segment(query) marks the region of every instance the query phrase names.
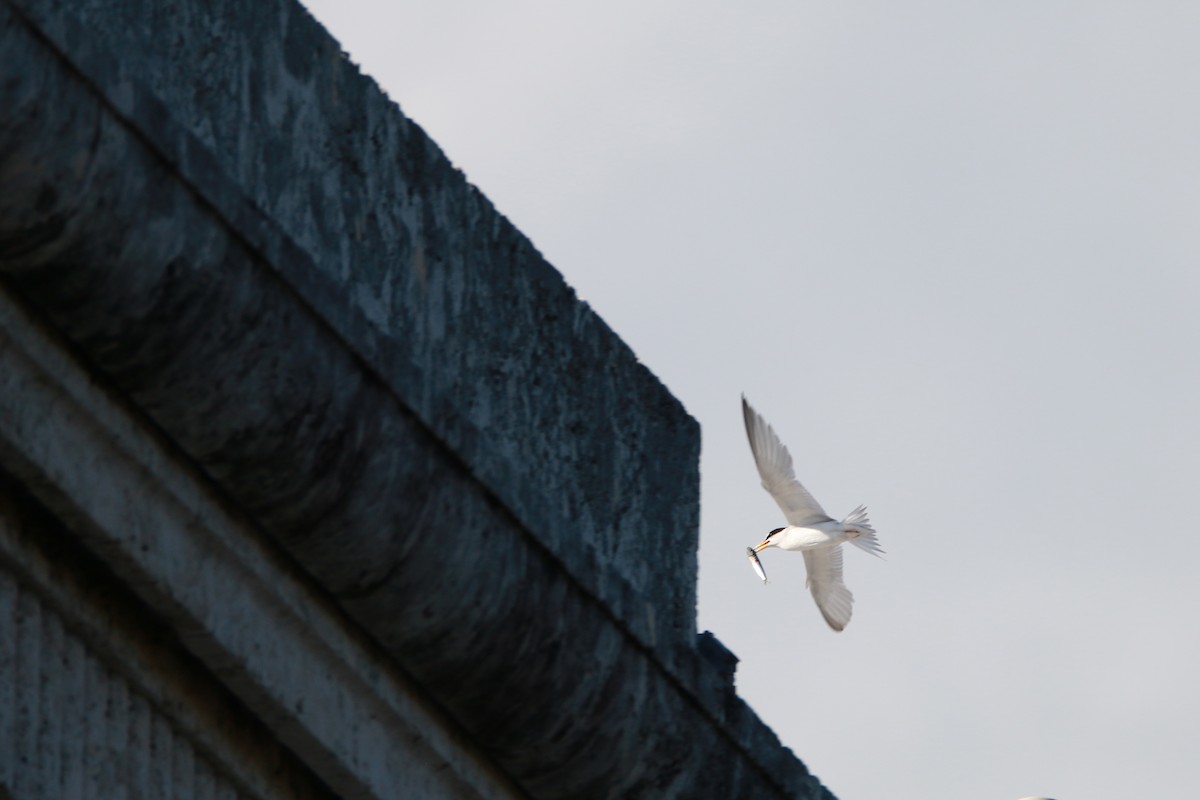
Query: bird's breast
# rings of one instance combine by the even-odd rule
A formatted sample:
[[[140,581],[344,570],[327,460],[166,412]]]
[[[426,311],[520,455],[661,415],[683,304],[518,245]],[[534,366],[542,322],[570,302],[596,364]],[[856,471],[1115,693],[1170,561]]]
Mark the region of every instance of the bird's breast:
[[[790,526],[779,533],[775,540],[776,546],[784,550],[807,550],[828,547],[841,541],[844,537],[844,533],[836,533],[813,527],[806,527]]]

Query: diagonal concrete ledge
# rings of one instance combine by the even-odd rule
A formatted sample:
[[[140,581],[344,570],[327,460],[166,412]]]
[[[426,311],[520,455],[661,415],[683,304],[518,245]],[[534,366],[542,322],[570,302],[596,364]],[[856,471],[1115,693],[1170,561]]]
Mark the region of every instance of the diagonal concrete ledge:
[[[18,303],[6,305],[9,357],[37,379],[6,385],[3,461],[149,601],[191,631],[194,650],[330,782],[378,793],[377,750],[338,751],[338,732],[360,731],[377,687],[340,703],[336,720],[305,716],[284,687],[323,681],[320,667],[293,657],[300,643],[281,640],[269,654],[220,621],[222,603],[271,605],[285,631],[312,599],[298,589],[284,601],[242,582],[287,585],[288,578],[220,558],[253,546],[246,525],[264,531],[317,580],[306,591],[331,598],[460,724],[487,759],[536,797],[825,797],[829,796],[695,651],[694,613],[698,430],[682,409],[527,243],[451,166],[426,137],[341,58],[334,42],[293,2],[183,4],[166,20],[152,2],[0,3],[0,279]],[[33,356],[25,303],[37,309],[119,403],[80,380],[75,357]],[[239,529],[173,496],[189,481],[207,484],[243,519]],[[322,646],[351,666],[330,666],[348,687],[378,667],[344,654],[354,641],[333,616],[327,633],[342,643]],[[72,453],[108,454],[128,474],[99,492]],[[111,506],[131,482],[161,500],[162,524],[140,521],[138,504]],[[37,424],[43,409],[69,409],[51,425]],[[140,437],[137,457],[112,445]],[[57,382],[63,401],[38,394]],[[125,433],[112,434],[122,404]],[[193,532],[188,514],[210,520]],[[64,448],[62,436],[91,436]]]
[[[0,462],[39,496],[177,630],[187,646],[342,798],[388,798],[422,790],[463,798],[518,798],[526,795],[471,744],[409,678],[380,660],[375,646],[344,623],[344,615],[317,594],[282,553],[266,543],[252,524],[229,510],[168,448],[100,388],[11,300],[0,293]],[[44,558],[30,557],[7,527],[0,528],[0,559],[14,559],[49,595],[55,591],[53,569]],[[272,781],[250,772],[244,783],[265,794]],[[238,752],[224,763],[241,765]],[[83,608],[85,618],[98,612]]]
[[[455,170],[431,141],[348,63],[335,44],[296,3],[276,0],[252,10],[228,1],[197,17],[187,36],[160,37],[159,3],[78,2],[66,10],[48,2],[8,0],[94,91],[107,110],[156,155],[347,347],[543,541],[581,575],[604,574],[617,584],[598,587],[610,602],[671,582],[653,609],[622,609],[622,617],[635,625],[654,623],[646,632],[658,643],[689,640],[694,633],[698,431],[693,420],[518,232]],[[639,525],[655,526],[656,536],[628,536],[620,522],[636,509]],[[220,71],[230,85],[248,84],[242,95],[213,89]],[[138,68],[164,86],[162,98],[139,78]],[[127,64],[129,53],[146,51],[140,60]],[[175,117],[195,118],[190,128]]]

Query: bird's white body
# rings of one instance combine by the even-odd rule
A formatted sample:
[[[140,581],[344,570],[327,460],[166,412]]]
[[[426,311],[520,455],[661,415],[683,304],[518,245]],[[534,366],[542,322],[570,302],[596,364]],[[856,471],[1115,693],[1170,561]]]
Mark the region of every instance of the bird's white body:
[[[791,551],[801,551],[805,557],[808,587],[826,622],[836,631],[842,631],[852,615],[853,596],[843,582],[842,543],[848,542],[876,556],[883,552],[868,519],[865,507],[861,506],[840,522],[828,516],[795,476],[791,457],[773,430],[743,398],[744,420],[754,459],[764,487],[783,511],[789,525],[772,531],[750,551],[757,553],[770,547]]]
[[[838,545],[847,540],[847,533],[840,522],[832,522],[816,523],[811,526],[788,526],[771,536],[771,545],[787,551],[812,550]]]

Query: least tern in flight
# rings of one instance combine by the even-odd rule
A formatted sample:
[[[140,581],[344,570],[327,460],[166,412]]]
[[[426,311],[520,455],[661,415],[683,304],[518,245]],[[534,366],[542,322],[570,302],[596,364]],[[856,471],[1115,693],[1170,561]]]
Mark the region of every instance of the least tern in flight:
[[[783,511],[788,525],[771,531],[762,542],[749,549],[752,556],[770,547],[801,551],[805,557],[808,587],[824,619],[834,631],[842,631],[851,618],[853,597],[843,582],[843,561],[841,543],[848,542],[876,556],[883,553],[867,515],[865,506],[860,506],[840,522],[828,516],[814,498],[795,477],[791,456],[774,431],[748,403],[743,395],[742,401],[745,425],[751,448],[763,486]],[[766,576],[756,567],[764,581]]]

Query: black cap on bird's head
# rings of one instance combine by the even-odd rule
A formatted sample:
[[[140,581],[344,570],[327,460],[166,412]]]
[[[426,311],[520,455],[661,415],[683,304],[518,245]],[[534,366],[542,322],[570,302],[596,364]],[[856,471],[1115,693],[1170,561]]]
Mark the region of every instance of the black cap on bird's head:
[[[774,544],[773,538],[786,528],[781,527],[773,530],[768,533],[762,542],[761,542],[752,549],[756,552],[759,552]]]

